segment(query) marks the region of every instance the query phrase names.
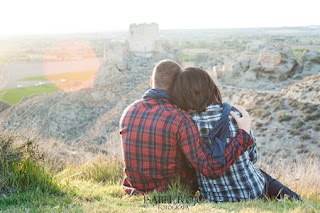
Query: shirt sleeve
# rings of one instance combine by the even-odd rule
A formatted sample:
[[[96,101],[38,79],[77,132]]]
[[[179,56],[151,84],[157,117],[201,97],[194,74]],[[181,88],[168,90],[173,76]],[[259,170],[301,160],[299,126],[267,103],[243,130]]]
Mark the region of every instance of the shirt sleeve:
[[[248,148],[249,157],[252,163],[255,164],[257,162],[258,158],[258,153],[256,141],[256,138],[254,137],[252,129],[250,131],[250,136],[251,136],[253,140],[253,144],[250,146]]]
[[[239,156],[247,150],[248,146],[253,145],[253,140],[248,133],[243,130],[237,130],[237,136],[226,146],[226,150],[224,154],[226,165],[216,161],[212,158],[211,154],[205,151],[206,145],[205,141],[201,138],[194,123],[189,116],[185,116],[187,118],[182,120],[179,126],[178,132],[177,132],[179,144],[185,156],[193,167],[198,171],[208,178],[212,179],[222,175],[225,170],[234,162],[238,159]]]

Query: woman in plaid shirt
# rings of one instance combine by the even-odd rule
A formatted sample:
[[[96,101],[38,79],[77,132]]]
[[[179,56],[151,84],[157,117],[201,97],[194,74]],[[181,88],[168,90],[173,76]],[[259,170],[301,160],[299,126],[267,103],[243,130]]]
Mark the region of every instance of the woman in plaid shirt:
[[[223,149],[237,133],[238,127],[234,119],[229,114],[231,106],[226,103],[222,103],[222,100],[220,91],[206,71],[195,67],[189,67],[178,76],[173,91],[174,98],[178,107],[188,112],[191,117],[195,122],[200,134],[208,144],[217,146],[216,150],[221,150],[212,154],[218,162]],[[251,135],[254,140],[254,144],[244,153],[225,171],[223,175],[214,179],[209,179],[197,171],[197,176],[200,193],[203,198],[213,201],[232,202],[253,200],[266,197],[271,198],[281,198],[285,195],[292,199],[301,200],[300,196],[261,170],[253,166],[257,160],[257,148],[256,141],[251,132]],[[240,114],[236,109],[234,113],[240,117]],[[218,128],[216,132],[211,132],[214,128]],[[213,138],[209,137],[214,133]]]

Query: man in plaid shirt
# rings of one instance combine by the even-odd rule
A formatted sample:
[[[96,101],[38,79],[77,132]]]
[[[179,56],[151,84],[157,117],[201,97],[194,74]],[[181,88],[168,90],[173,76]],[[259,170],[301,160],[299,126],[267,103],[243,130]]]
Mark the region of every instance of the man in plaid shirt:
[[[252,138],[248,134],[251,122],[248,114],[244,112],[245,116],[238,120],[239,129],[235,138],[226,147],[224,155],[225,160],[225,164],[219,162],[213,159],[210,153],[204,150],[208,148],[200,136],[194,123],[191,119],[185,112],[180,110],[174,105],[171,93],[177,75],[182,72],[182,68],[176,62],[165,60],[160,62],[155,66],[151,80],[152,89],[146,92],[142,99],[133,103],[124,110],[120,123],[120,133],[122,137],[122,142],[126,176],[123,182],[123,187],[126,193],[131,195],[148,193],[154,190],[161,191],[166,190],[170,183],[179,177],[183,184],[192,183],[195,177],[195,169],[208,178],[215,178],[222,175],[223,173],[253,142]]]

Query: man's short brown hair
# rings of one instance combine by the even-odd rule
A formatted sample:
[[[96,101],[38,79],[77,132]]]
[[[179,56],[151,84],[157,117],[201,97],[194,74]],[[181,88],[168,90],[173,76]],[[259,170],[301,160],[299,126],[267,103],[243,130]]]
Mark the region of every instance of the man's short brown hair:
[[[176,79],[178,74],[182,72],[182,67],[177,63],[171,60],[161,60],[155,67],[153,71],[153,75],[152,76],[155,89],[156,88],[163,89],[171,93]]]
[[[177,78],[173,90],[173,97],[174,95],[176,105],[181,109],[186,111],[191,110],[196,110],[198,113],[206,111],[206,107],[212,104],[217,104],[222,105],[222,99],[221,94],[219,89],[216,85],[213,80],[206,71],[200,68],[196,67],[187,67]]]

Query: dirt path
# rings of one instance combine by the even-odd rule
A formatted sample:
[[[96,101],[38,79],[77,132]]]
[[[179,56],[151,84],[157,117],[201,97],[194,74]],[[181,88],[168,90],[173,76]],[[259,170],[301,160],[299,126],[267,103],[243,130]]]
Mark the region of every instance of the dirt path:
[[[243,89],[247,90],[251,90],[256,92],[259,93],[274,94],[279,93],[281,90],[281,88],[277,89],[252,89],[237,87],[235,86],[225,85],[222,84],[220,85],[219,86],[230,89],[234,89],[235,91]]]

